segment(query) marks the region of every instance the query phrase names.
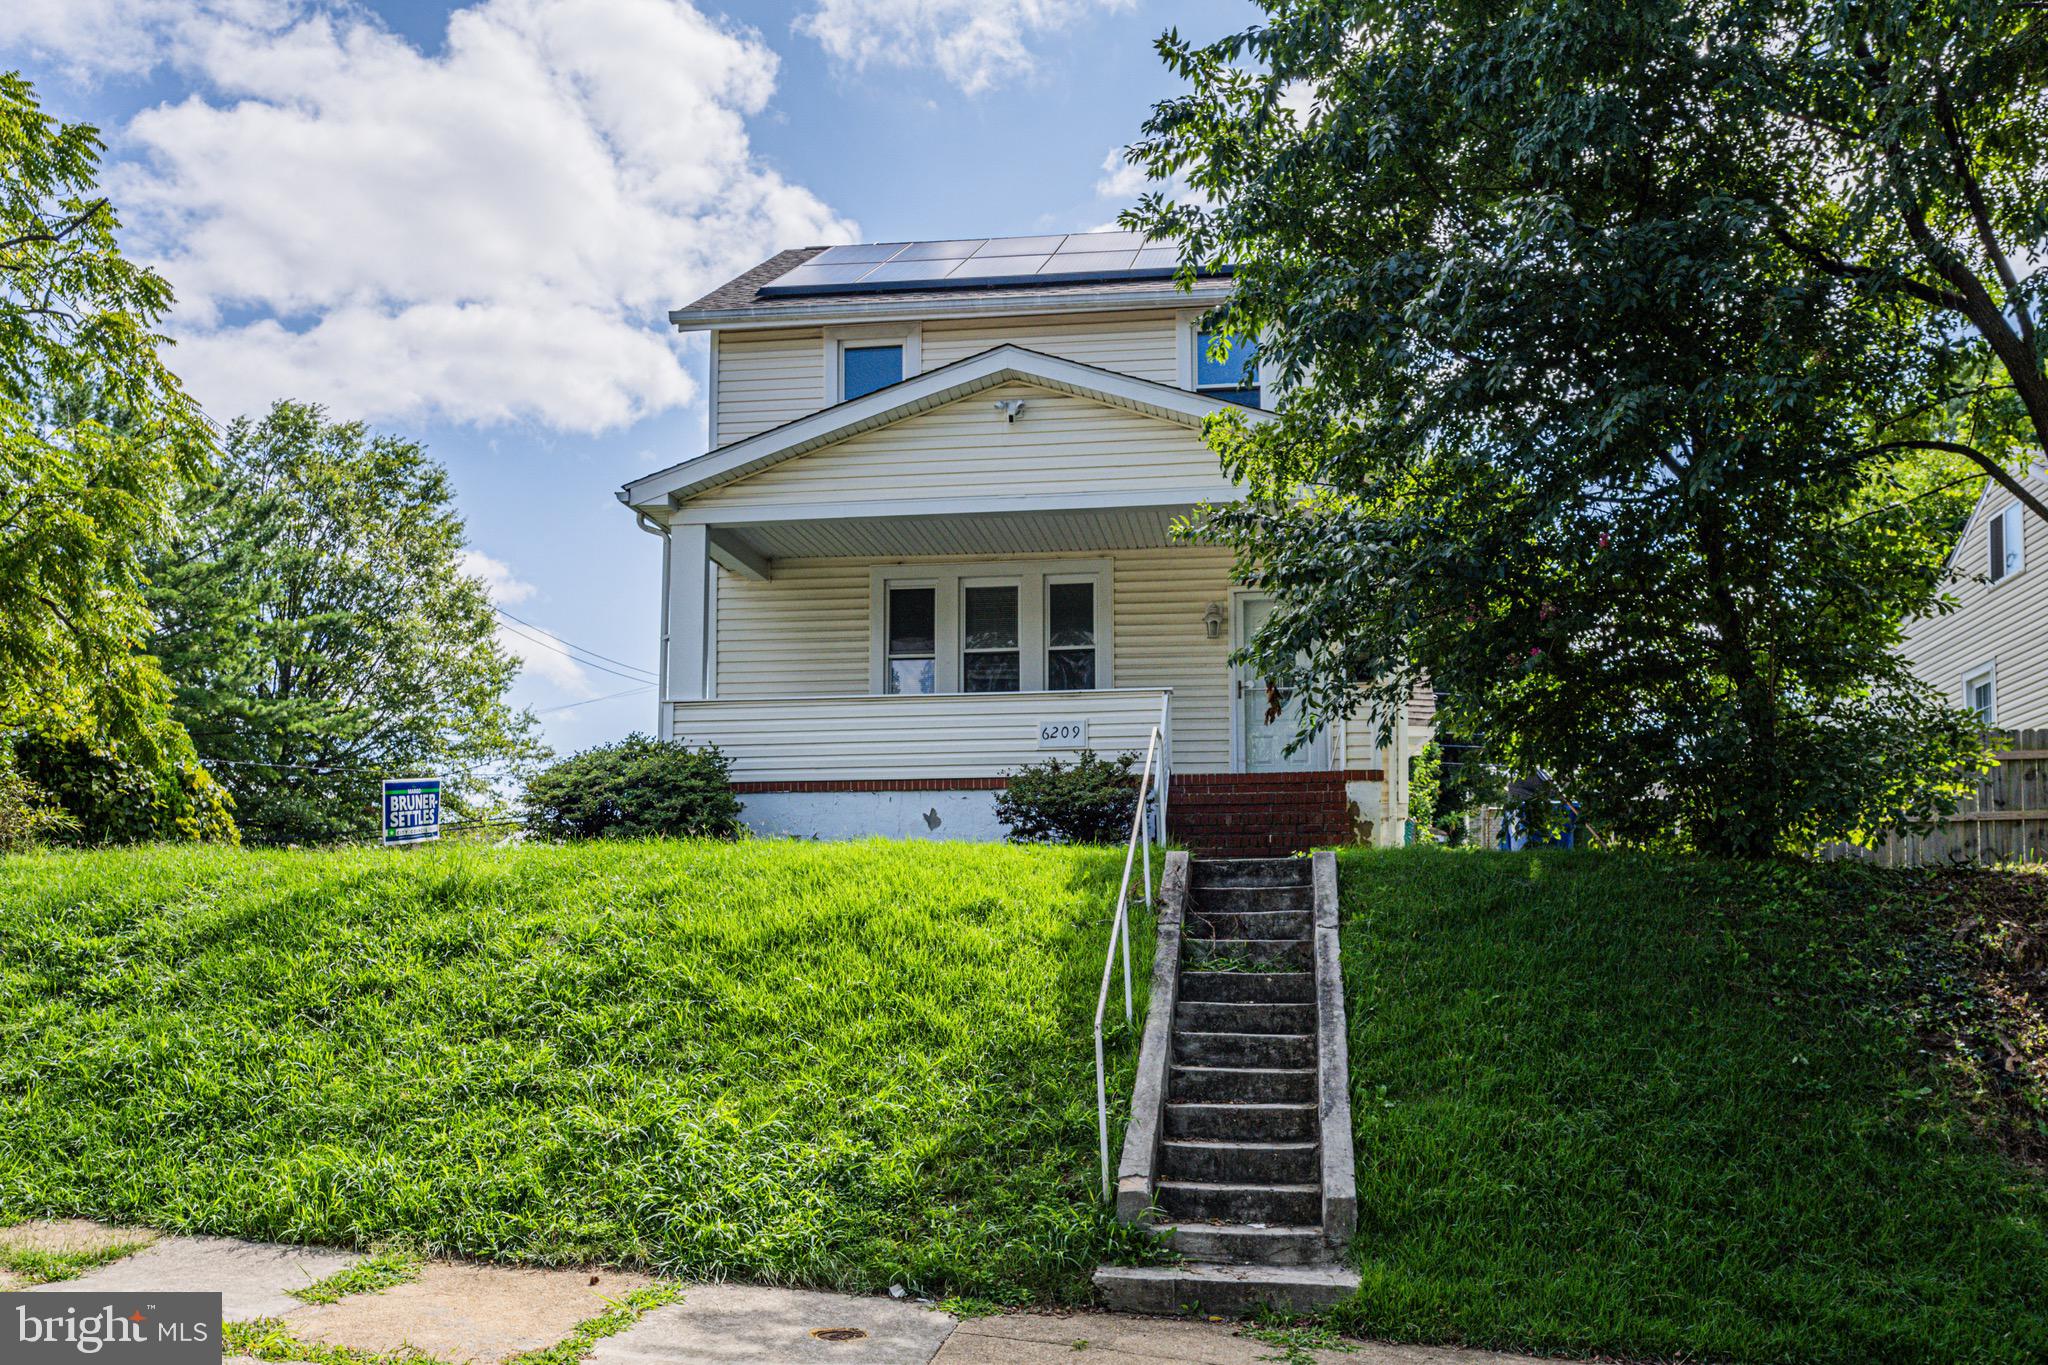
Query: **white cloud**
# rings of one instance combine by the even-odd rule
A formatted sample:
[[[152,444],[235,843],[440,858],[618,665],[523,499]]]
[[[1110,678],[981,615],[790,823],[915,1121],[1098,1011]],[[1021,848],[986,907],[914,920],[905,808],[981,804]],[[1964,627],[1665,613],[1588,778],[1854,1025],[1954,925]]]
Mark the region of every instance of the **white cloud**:
[[[450,16],[444,51],[428,56],[364,11],[301,0],[86,0],[86,18],[67,0],[15,0],[0,17],[0,35],[90,73],[172,67],[191,92],[132,118],[115,145],[131,156],[107,177],[136,251],[164,270],[178,293],[172,363],[216,415],[261,409],[278,396],[305,397],[361,418],[537,422],[564,431],[601,431],[689,403],[696,395],[664,313],[784,246],[853,239],[853,226],[757,160],[745,125],[772,97],[778,60],[757,34],[705,16],[685,0],[485,0]]]
[[[951,83],[970,96],[1033,74],[1037,64],[1028,41],[1068,28],[1097,12],[1132,9],[1136,0],[817,0],[816,8],[796,22],[797,29],[816,39],[830,56],[861,71],[873,66],[937,70]]]
[[[526,670],[574,696],[586,699],[597,694],[590,675],[567,652],[568,646],[548,631],[499,619],[496,628],[498,644],[520,660]],[[464,550],[460,560],[461,572],[482,579],[494,605],[519,604],[537,595],[536,586],[517,577],[508,564],[473,549]]]

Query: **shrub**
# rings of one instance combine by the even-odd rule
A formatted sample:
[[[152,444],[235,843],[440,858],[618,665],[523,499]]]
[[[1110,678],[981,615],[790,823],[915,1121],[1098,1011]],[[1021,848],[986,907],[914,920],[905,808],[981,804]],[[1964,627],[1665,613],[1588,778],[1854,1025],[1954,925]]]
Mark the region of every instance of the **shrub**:
[[[1023,766],[1008,778],[1008,786],[996,799],[996,814],[1010,827],[1010,840],[1021,843],[1117,844],[1128,839],[1136,801],[1135,753],[1126,753],[1112,761],[1098,758],[1093,751],[1084,749],[1070,766],[1054,756],[1040,764]]]
[[[736,837],[740,804],[730,790],[729,764],[715,746],[696,750],[636,733],[618,742],[583,751],[538,773],[525,785],[525,829],[531,836],[552,839],[671,837]]]
[[[46,791],[16,770],[11,759],[4,751],[0,751],[0,854],[23,851],[37,845],[44,835],[75,829],[76,821],[63,810]]]

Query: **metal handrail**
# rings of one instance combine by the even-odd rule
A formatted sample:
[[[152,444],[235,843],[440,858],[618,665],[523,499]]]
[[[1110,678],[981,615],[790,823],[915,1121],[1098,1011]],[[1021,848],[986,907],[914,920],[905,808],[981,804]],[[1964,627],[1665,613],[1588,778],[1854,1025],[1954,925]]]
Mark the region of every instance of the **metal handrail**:
[[[1098,1127],[1104,1199],[1112,1198],[1103,1021],[1108,1001],[1111,977],[1121,940],[1124,1006],[1127,1028],[1133,1023],[1132,980],[1128,915],[1133,864],[1143,847],[1143,899],[1148,908],[1154,907],[1151,853],[1153,838],[1147,827],[1148,800],[1156,797],[1158,804],[1157,839],[1163,848],[1166,838],[1164,781],[1169,763],[1165,748],[1171,694],[1162,700],[1160,721],[1151,731],[1126,850],[1126,857],[1094,1015],[1094,1039],[1098,1108]],[[1157,757],[1161,780],[1156,789],[1152,778]]]

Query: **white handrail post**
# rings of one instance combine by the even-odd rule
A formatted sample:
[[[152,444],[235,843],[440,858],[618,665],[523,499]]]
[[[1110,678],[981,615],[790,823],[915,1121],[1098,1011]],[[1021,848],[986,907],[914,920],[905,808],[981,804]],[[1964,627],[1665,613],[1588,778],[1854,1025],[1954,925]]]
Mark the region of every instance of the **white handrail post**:
[[[1159,819],[1158,840],[1162,850],[1168,845],[1168,805],[1170,793],[1172,740],[1170,717],[1171,691],[1169,687],[1162,696],[1159,727],[1161,737],[1160,776],[1156,800]]]

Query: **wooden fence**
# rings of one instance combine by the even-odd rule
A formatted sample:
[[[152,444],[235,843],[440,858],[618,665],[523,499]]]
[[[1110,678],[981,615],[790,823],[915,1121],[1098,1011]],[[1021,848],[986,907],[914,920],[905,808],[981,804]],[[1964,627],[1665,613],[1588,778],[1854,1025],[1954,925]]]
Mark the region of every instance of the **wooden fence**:
[[[1927,835],[1892,836],[1876,849],[1837,844],[1827,855],[1857,857],[1894,867],[1963,864],[2048,863],[2048,729],[2014,731],[2008,748],[1997,753],[1997,765],[1980,780],[1978,791],[1960,804],[1956,813]]]

